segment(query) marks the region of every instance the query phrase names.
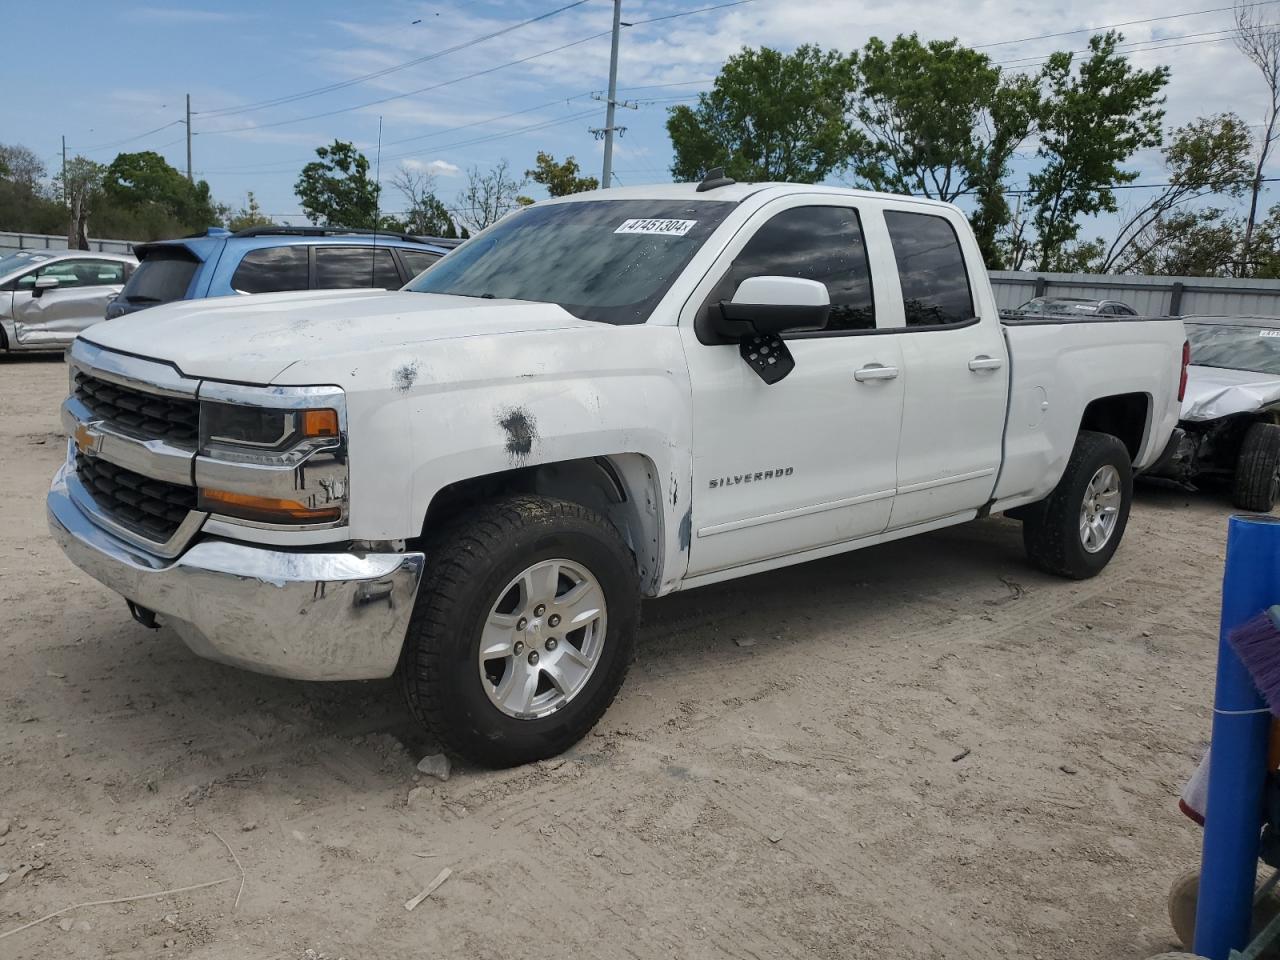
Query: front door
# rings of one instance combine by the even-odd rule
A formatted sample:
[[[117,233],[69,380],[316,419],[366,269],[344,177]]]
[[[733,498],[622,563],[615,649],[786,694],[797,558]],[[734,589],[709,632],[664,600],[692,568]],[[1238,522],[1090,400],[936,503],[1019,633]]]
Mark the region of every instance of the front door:
[[[902,356],[898,336],[875,336],[878,312],[871,281],[871,264],[858,211],[847,197],[811,195],[784,199],[763,208],[733,241],[707,279],[711,289],[694,298],[680,322],[693,385],[693,487],[688,576],[699,575],[881,533],[888,524],[894,494],[898,435],[903,402]],[[833,306],[826,329],[784,336],[796,366],[786,378],[769,386],[742,360],[737,343],[719,343],[707,325],[708,312],[731,297],[742,280],[755,276],[801,277],[825,283]]]
[[[53,348],[70,344],[79,332],[104,318],[107,305],[121,290],[125,281],[125,262],[87,257],[51,261],[17,279],[13,295],[12,312],[17,343],[27,347],[46,346]],[[41,278],[57,280],[56,285],[42,289],[36,282]]]

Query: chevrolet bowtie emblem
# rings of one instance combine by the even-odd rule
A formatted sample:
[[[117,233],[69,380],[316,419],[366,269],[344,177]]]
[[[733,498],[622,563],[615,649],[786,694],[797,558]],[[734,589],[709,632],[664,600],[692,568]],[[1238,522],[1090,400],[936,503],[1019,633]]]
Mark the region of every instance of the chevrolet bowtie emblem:
[[[78,451],[85,454],[96,454],[100,451],[103,439],[103,434],[94,429],[95,423],[78,423],[73,434],[73,439]]]

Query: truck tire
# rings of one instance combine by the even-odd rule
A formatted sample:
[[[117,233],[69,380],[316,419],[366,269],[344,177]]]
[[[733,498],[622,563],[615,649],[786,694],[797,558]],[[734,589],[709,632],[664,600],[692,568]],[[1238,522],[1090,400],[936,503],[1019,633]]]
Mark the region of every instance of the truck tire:
[[[1233,485],[1233,504],[1240,509],[1262,513],[1271,512],[1280,496],[1280,425],[1259,422],[1251,425],[1244,436],[1237,459]]]
[[[557,755],[583,737],[601,717],[619,691],[632,657],[639,612],[639,588],[635,560],[616,530],[602,517],[579,504],[537,496],[517,496],[478,508],[427,546],[427,566],[406,637],[399,671],[411,712],[451,753],[485,767],[509,767]]]
[[[1101,571],[1111,559],[1123,536],[1131,506],[1133,486],[1132,467],[1127,447],[1113,435],[1090,431],[1080,431],[1066,469],[1055,489],[1046,499],[1022,512],[1024,545],[1029,558],[1044,571],[1074,579],[1087,579]]]

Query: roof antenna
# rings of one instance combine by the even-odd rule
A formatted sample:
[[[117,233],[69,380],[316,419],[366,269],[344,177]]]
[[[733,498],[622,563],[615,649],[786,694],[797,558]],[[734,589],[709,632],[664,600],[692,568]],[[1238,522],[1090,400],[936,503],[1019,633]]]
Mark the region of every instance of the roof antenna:
[[[377,238],[380,224],[380,158],[382,127],[383,119],[380,114],[379,119],[375,167],[375,215],[373,225],[373,240],[371,254],[371,289],[375,287]]]
[[[704,192],[725,186],[734,184],[736,181],[726,176],[723,167],[715,167],[709,170],[696,189],[696,192]]]

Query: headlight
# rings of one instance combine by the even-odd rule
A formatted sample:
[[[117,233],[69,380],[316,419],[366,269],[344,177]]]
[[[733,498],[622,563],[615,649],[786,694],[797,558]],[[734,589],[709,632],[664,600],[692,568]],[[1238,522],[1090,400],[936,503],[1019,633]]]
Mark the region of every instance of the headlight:
[[[269,464],[293,464],[305,459],[317,450],[338,445],[340,434],[338,412],[333,409],[276,409],[206,401],[201,404],[200,418],[201,454],[233,461]]]
[[[254,388],[229,385],[205,385],[200,392],[200,446],[195,468],[199,507],[226,520],[263,526],[334,526],[346,517],[348,472],[346,460],[344,396],[338,388]]]

